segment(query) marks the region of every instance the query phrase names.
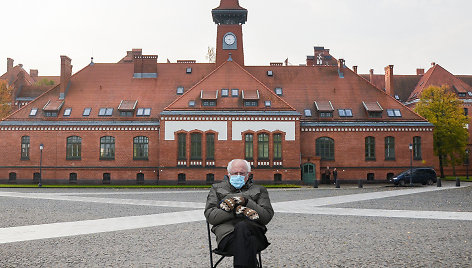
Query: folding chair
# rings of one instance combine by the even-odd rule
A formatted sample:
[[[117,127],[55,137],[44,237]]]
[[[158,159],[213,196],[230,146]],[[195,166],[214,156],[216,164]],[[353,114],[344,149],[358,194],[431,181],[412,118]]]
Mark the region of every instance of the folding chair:
[[[218,248],[212,249],[211,238],[211,234],[210,225],[207,220],[206,222],[207,226],[208,238],[209,243],[210,259],[211,268],[216,268],[219,263],[226,257],[230,257],[233,256],[229,253],[218,250]],[[258,255],[258,263],[257,267],[260,268],[262,268],[261,253],[259,250]],[[221,256],[218,261],[214,264],[213,263],[213,254],[216,254]]]

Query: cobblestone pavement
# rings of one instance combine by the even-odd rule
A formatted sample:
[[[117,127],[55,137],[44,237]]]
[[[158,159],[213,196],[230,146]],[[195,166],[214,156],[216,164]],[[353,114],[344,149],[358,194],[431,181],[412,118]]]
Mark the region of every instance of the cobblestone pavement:
[[[408,188],[367,185],[363,189],[344,185],[339,189],[329,186],[323,186],[317,189],[310,188],[279,190],[268,190],[276,213],[268,228],[267,236],[271,244],[262,254],[264,267],[472,267],[472,184],[462,183],[462,188],[455,187],[455,183],[443,182],[444,187],[428,186]],[[0,192],[0,267],[209,267],[209,258],[206,228],[203,215],[203,209],[208,190],[120,189],[16,189],[2,188]],[[220,267],[231,267],[232,259],[225,259]]]

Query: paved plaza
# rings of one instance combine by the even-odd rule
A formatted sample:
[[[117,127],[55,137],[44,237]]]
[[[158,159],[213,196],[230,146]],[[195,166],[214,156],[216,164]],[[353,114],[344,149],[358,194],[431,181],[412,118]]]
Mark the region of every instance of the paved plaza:
[[[323,186],[317,189],[309,188],[268,190],[276,213],[268,228],[267,237],[272,244],[262,254],[264,267],[470,267],[472,262],[472,184],[462,183],[462,187],[455,187],[455,183],[443,182],[444,187],[424,186],[409,188],[367,185],[362,189],[344,184],[339,190],[331,186]],[[208,190],[160,189],[79,189],[34,189],[2,188],[0,192],[0,267],[209,267],[207,234],[203,211]],[[232,267],[231,258],[222,262],[221,267]]]

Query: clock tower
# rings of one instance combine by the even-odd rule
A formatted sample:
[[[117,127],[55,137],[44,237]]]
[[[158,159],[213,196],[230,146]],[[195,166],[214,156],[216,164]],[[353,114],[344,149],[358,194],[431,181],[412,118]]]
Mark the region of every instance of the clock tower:
[[[240,7],[239,0],[221,0],[219,7],[212,10],[213,21],[217,24],[217,37],[216,60],[217,67],[229,59],[229,53],[231,55],[232,60],[244,67],[244,57],[242,31],[242,26],[247,20],[247,9]]]

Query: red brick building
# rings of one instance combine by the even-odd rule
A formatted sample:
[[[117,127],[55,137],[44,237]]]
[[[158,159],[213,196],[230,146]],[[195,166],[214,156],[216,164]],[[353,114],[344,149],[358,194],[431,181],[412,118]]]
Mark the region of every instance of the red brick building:
[[[197,63],[191,60],[183,60],[176,63],[157,63],[158,55],[143,55],[141,50],[133,50],[117,63],[92,63],[73,75],[70,57],[61,56],[61,74],[60,83],[0,123],[0,144],[4,154],[0,160],[0,180],[14,182],[28,182],[39,180],[40,166],[43,183],[62,182],[86,183],[194,183],[221,180],[225,174],[228,161],[234,158],[244,158],[251,162],[255,178],[259,181],[312,183],[314,178],[321,179],[327,167],[339,169],[338,176],[340,180],[384,180],[393,174],[413,166],[434,166],[432,132],[433,126],[399,102],[345,66],[344,60],[332,57],[327,49],[316,46],[314,56],[309,56],[305,66],[289,66],[279,63],[263,66],[244,66],[243,25],[247,19],[247,10],[239,6],[239,0],[222,0],[220,6],[212,10],[213,20],[217,24],[216,63]]]

